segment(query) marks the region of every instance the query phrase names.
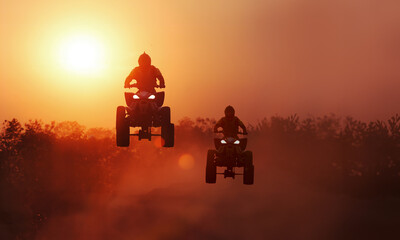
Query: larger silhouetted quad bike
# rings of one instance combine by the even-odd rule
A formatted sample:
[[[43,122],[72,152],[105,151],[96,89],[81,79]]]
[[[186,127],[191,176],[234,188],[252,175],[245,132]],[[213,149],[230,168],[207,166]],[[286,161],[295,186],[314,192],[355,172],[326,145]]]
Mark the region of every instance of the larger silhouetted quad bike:
[[[118,106],[116,116],[116,138],[117,146],[122,147],[128,147],[130,144],[130,136],[138,136],[138,140],[146,139],[151,141],[152,136],[160,136],[161,146],[166,147],[174,147],[174,124],[171,123],[171,112],[169,107],[163,106],[165,94],[164,92],[148,91],[138,91],[136,92],[125,92],[125,99],[127,106]],[[157,134],[152,133],[151,130],[157,127],[161,127],[161,133]],[[140,128],[138,132],[133,134],[130,133],[130,128],[132,127]],[[132,87],[137,87],[136,83],[129,86]]]
[[[214,143],[216,150],[208,150],[207,156],[206,171],[206,183],[216,183],[217,175],[218,174],[224,175],[224,178],[230,177],[235,178],[236,175],[243,175],[243,184],[250,185],[254,183],[254,174],[253,155],[251,151],[246,151],[247,142],[247,138],[222,137],[224,138],[214,138]],[[217,167],[222,167],[224,170],[224,172],[217,172]],[[244,169],[240,172],[235,171],[238,169]]]

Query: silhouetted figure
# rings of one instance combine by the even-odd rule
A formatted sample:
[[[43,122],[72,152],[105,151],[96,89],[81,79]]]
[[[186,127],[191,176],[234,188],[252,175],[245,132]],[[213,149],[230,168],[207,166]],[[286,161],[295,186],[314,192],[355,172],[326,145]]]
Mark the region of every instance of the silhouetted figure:
[[[161,88],[165,88],[165,84],[164,79],[159,69],[152,65],[151,64],[151,59],[149,55],[144,52],[138,59],[139,66],[134,68],[126,78],[124,87],[127,88],[132,87],[130,84],[133,79],[137,80],[136,81],[136,86],[140,91],[155,92],[154,88],[158,86],[157,83],[157,78],[160,82],[159,87]]]
[[[244,135],[247,135],[247,131],[245,126],[241,120],[237,117],[235,115],[235,111],[233,107],[229,105],[225,109],[225,117],[222,117],[216,124],[214,128],[214,132],[218,132],[218,128],[222,127],[223,131],[223,133],[225,137],[232,137],[237,138],[238,131],[239,129],[237,128],[241,127]]]

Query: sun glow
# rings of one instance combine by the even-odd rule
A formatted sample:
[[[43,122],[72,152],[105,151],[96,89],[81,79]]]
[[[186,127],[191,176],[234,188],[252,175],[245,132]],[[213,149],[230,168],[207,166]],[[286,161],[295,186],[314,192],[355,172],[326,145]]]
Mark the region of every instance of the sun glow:
[[[74,36],[67,39],[61,44],[60,55],[60,60],[62,67],[71,72],[78,74],[94,74],[98,73],[103,70],[105,65],[104,63],[105,59],[104,52],[104,48],[102,44],[95,38],[91,36],[80,35]]]

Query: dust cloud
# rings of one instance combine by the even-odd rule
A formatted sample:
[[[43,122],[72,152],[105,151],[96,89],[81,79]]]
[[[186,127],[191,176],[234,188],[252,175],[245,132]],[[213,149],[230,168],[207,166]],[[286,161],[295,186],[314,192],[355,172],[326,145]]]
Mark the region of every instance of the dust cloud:
[[[243,185],[241,175],[233,179],[224,179],[220,174],[215,185],[205,184],[205,166],[206,146],[197,147],[194,141],[188,151],[195,159],[193,168],[187,169],[180,167],[179,160],[182,149],[177,154],[172,150],[167,158],[159,158],[156,148],[141,154],[143,163],[139,165],[132,160],[120,173],[121,177],[114,194],[110,196],[94,196],[87,200],[86,207],[81,211],[63,216],[58,216],[50,220],[39,233],[37,239],[268,239],[350,239],[359,238],[372,239],[389,237],[398,232],[393,232],[399,219],[398,208],[399,199],[365,199],[338,194],[319,189],[273,164],[280,159],[272,159],[262,142],[251,143],[251,135],[249,149],[253,150],[255,158],[255,184],[251,186]],[[292,161],[302,161],[294,157]],[[385,207],[388,203],[391,207]]]

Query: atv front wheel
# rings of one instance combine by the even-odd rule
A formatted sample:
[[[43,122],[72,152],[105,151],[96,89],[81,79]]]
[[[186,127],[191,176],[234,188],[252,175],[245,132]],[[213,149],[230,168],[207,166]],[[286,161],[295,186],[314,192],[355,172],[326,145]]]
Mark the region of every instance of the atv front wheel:
[[[174,124],[169,124],[165,126],[162,126],[161,129],[161,136],[162,146],[165,147],[173,147],[174,145]]]
[[[165,126],[171,124],[171,117],[170,108],[168,107],[162,107],[159,112],[160,118],[160,124],[161,126]]]
[[[206,173],[206,183],[216,183],[216,172],[215,157],[216,151],[214,150],[208,150],[207,156]]]
[[[244,154],[244,167],[243,180],[243,184],[250,185],[252,185],[254,182],[254,170],[253,159],[253,155],[251,151],[245,151]]]
[[[125,118],[125,107],[121,106],[119,106],[118,108],[117,106],[116,123],[116,138],[117,146],[122,147],[128,147],[130,142],[130,131],[128,123]]]

